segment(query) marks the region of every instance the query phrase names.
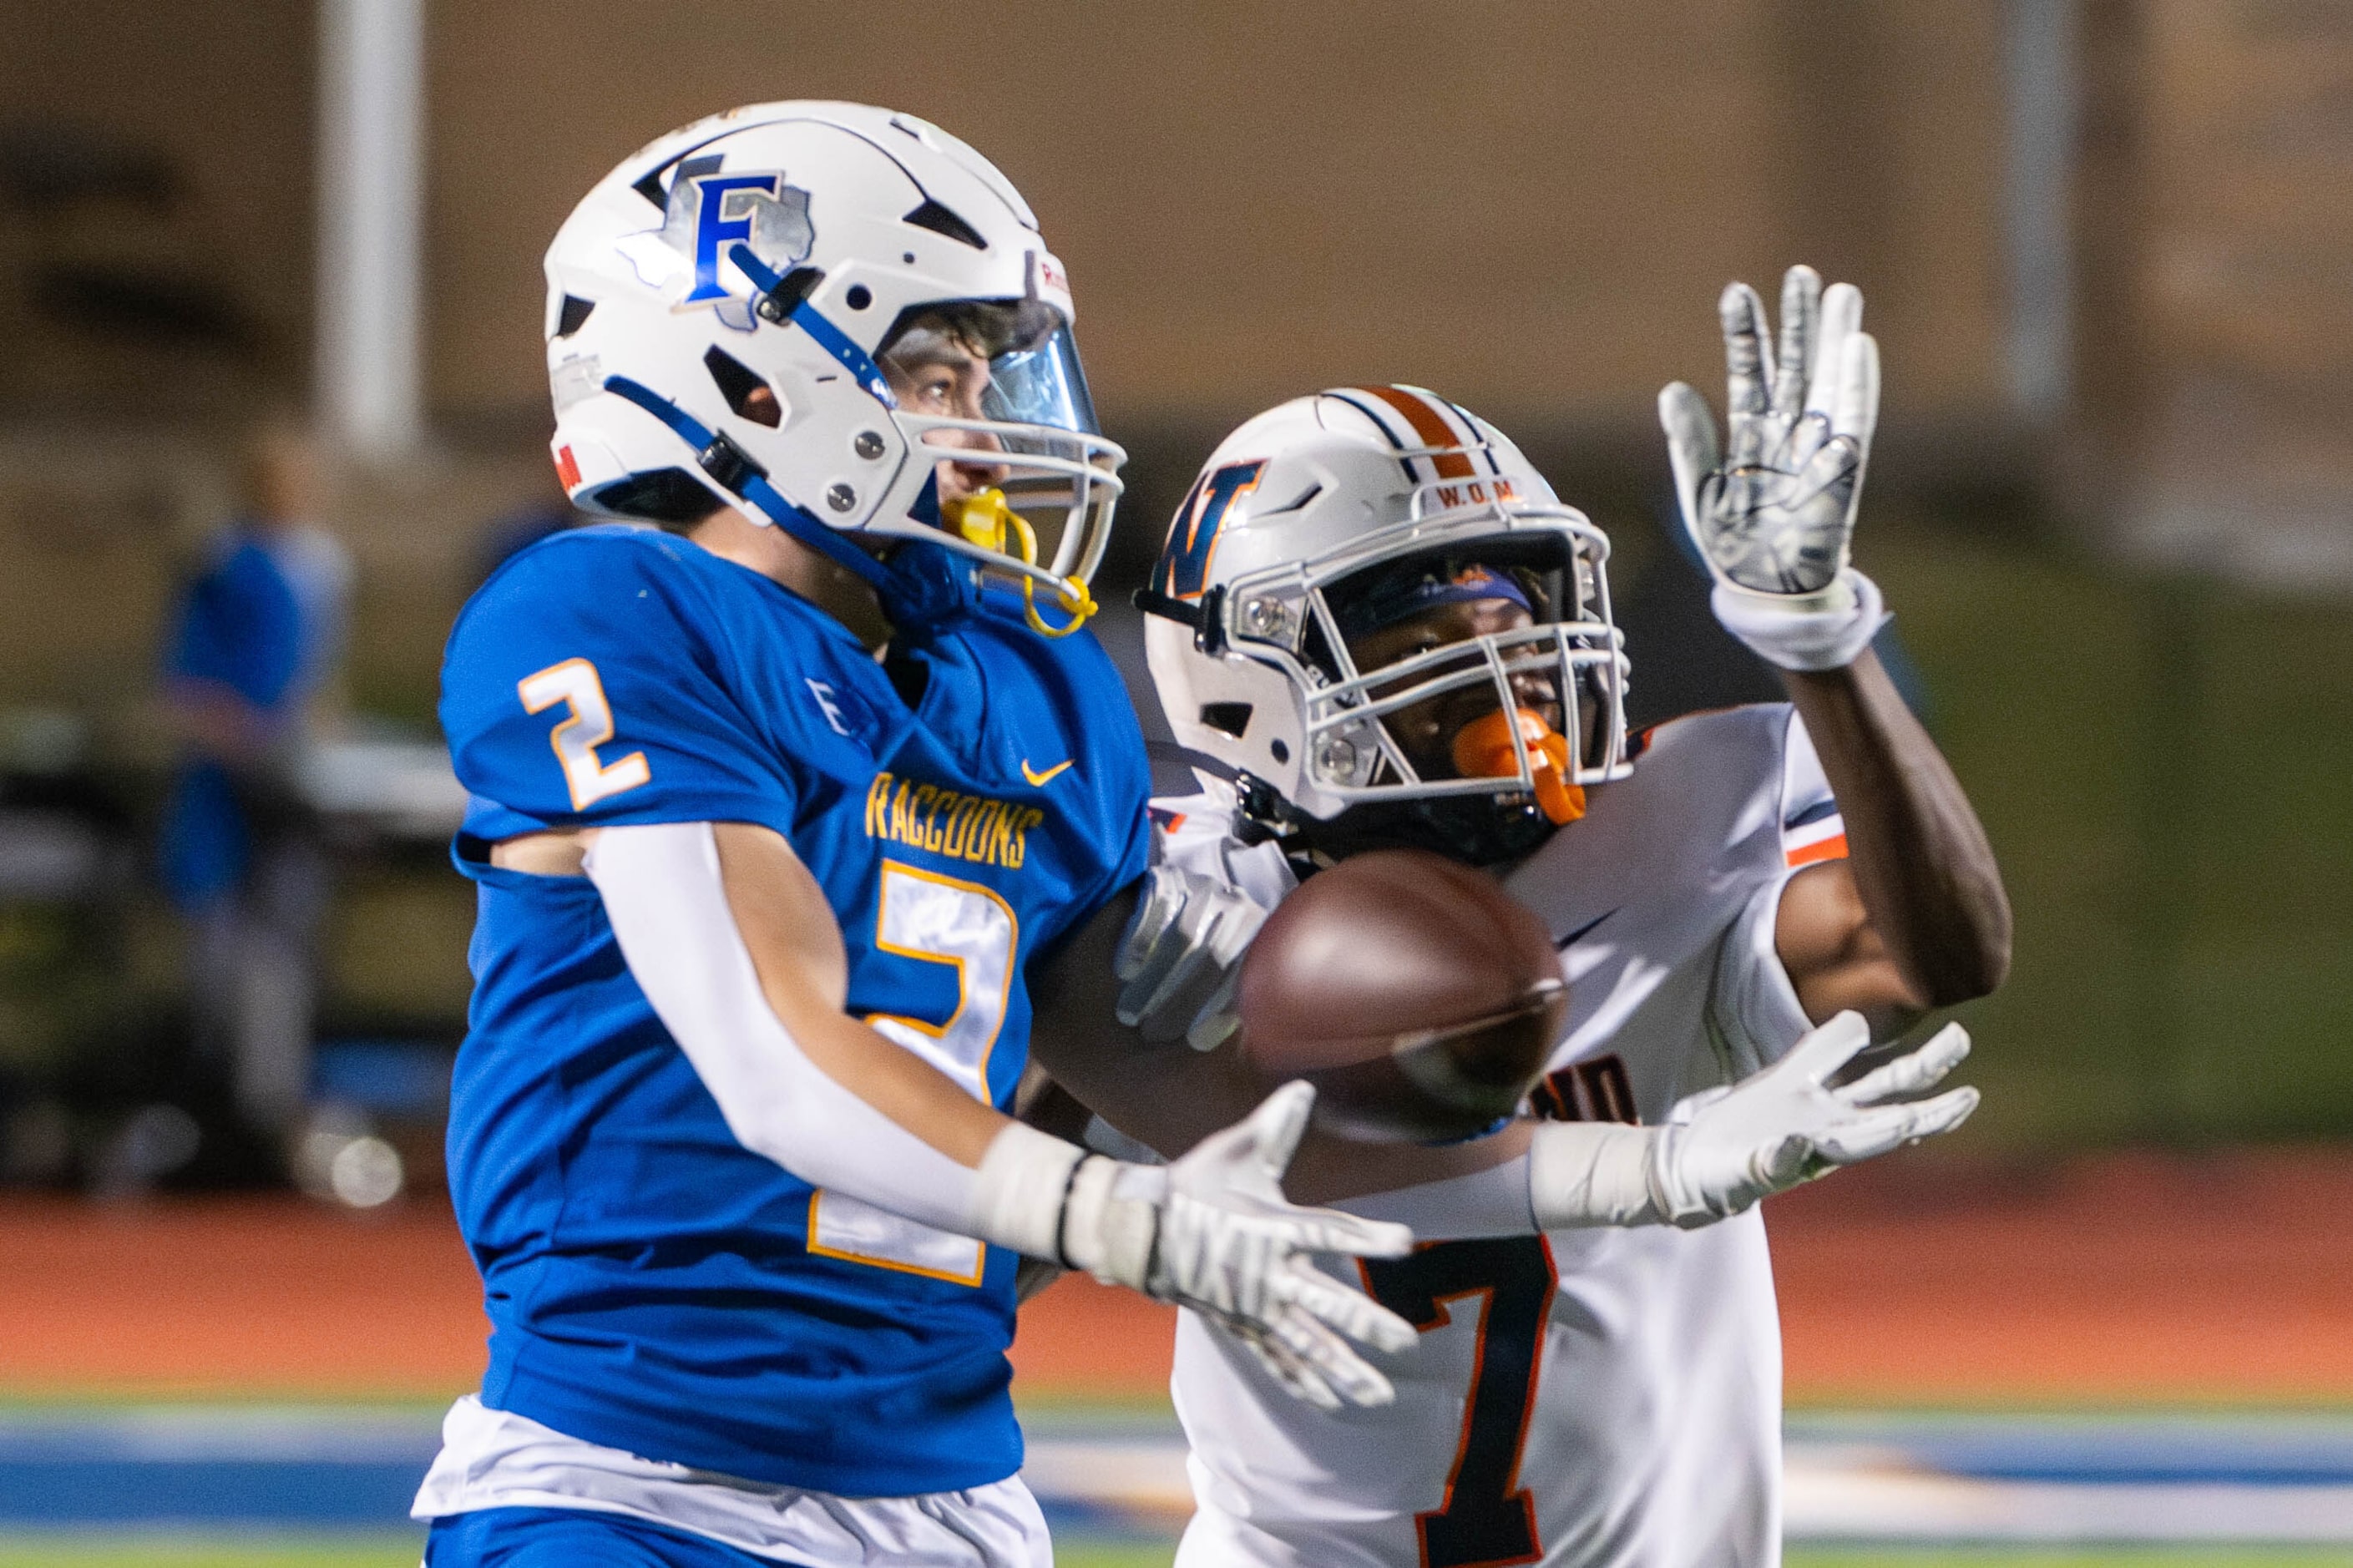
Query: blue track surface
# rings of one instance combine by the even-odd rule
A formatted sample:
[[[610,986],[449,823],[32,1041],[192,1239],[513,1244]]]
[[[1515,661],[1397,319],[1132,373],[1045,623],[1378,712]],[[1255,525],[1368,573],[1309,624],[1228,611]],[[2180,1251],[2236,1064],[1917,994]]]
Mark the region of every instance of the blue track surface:
[[[366,1412],[212,1410],[197,1408],[0,1415],[0,1526],[185,1523],[310,1527],[402,1525],[419,1479],[438,1446],[438,1421],[433,1416]]]
[[[1898,1450],[1925,1469],[1970,1479],[2082,1485],[2294,1487],[2353,1486],[2353,1421],[2328,1417],[2266,1416],[1974,1417],[1791,1416],[1788,1435],[1793,1447],[1877,1443]]]

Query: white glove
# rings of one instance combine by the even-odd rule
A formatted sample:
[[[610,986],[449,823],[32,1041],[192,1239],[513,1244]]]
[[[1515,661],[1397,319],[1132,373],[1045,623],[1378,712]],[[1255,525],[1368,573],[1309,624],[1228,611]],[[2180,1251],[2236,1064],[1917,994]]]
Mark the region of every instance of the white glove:
[[[1844,1087],[1830,1088],[1827,1081],[1870,1043],[1869,1027],[1860,1014],[1848,1010],[1804,1036],[1784,1058],[1736,1085],[1694,1096],[1677,1108],[1677,1119],[1662,1128],[1652,1159],[1652,1179],[1663,1219],[1681,1226],[1693,1227],[1736,1214],[1773,1193],[1957,1127],[1972,1112],[1980,1097],[1975,1088],[1962,1087],[1921,1102],[1904,1100],[1938,1083],[1968,1052],[1969,1037],[1960,1024],[1948,1024],[1920,1047]]]
[[[1879,402],[1879,364],[1876,342],[1860,329],[1862,298],[1851,284],[1824,290],[1811,268],[1790,268],[1782,285],[1782,335],[1768,386],[1764,355],[1770,334],[1762,301],[1744,282],[1728,286],[1718,303],[1728,363],[1729,451],[1720,452],[1714,417],[1702,395],[1682,381],[1663,388],[1659,401],[1683,521],[1716,583],[1713,601],[1726,628],[1769,661],[1799,670],[1838,668],[1859,655],[1885,618],[1876,591],[1849,563],[1851,536]]]
[[[1163,1042],[1183,1037],[1198,1050],[1212,1050],[1235,1030],[1232,996],[1242,956],[1269,912],[1239,889],[1181,868],[1163,863],[1150,868],[1114,964],[1115,977],[1124,982],[1113,1009],[1121,1024],[1139,1028],[1148,1041]]]
[[[1903,1100],[1937,1084],[1969,1051],[1968,1035],[1958,1024],[1948,1024],[1926,1043],[1847,1086],[1830,1088],[1827,1081],[1870,1042],[1869,1028],[1858,1013],[1845,1012],[1803,1037],[1783,1059],[1736,1085],[1685,1099],[1664,1127],[1630,1127],[1595,1123],[1545,1123],[1535,1131],[1529,1155],[1530,1203],[1538,1228],[1667,1223],[1692,1229],[1738,1214],[1766,1197],[1823,1173],[1953,1130],[1978,1104],[1978,1091],[1966,1086],[1920,1102]]]
[[[1385,1405],[1396,1397],[1390,1381],[1351,1349],[1349,1338],[1392,1354],[1416,1342],[1417,1331],[1399,1317],[1313,1267],[1309,1255],[1321,1252],[1382,1258],[1401,1256],[1413,1247],[1409,1228],[1287,1202],[1279,1183],[1305,1129],[1314,1099],[1313,1086],[1295,1081],[1274,1092],[1246,1120],[1208,1138],[1172,1165],[1153,1168],[1092,1155],[1018,1124],[999,1134],[979,1167],[980,1229],[994,1240],[1198,1311],[1237,1336],[1293,1394],[1322,1407]]]

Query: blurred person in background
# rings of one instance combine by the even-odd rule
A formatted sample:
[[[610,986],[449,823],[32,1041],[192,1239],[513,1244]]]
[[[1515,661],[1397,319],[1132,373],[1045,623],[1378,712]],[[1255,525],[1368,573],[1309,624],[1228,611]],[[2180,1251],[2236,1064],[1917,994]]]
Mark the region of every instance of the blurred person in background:
[[[188,972],[198,1051],[227,1066],[237,1111],[257,1132],[283,1133],[306,1096],[314,994],[314,942],[328,892],[324,858],[299,786],[299,764],[340,659],[353,578],[346,549],[319,524],[322,473],[309,434],[291,421],[274,417],[255,426],[243,451],[241,510],[208,542],[170,615],[164,658],[164,694],[178,753],[159,835],[159,870],[165,891],[190,923]]]

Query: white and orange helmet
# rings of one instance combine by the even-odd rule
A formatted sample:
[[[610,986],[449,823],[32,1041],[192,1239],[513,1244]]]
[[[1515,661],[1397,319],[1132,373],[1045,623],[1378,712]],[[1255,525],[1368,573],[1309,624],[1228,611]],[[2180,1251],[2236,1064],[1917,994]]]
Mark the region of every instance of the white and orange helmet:
[[[1242,424],[1214,450],[1177,512],[1149,587],[1139,592],[1150,671],[1177,743],[1265,786],[1298,813],[1324,821],[1366,804],[1482,797],[1561,823],[1582,810],[1582,787],[1628,773],[1624,696],[1628,667],[1609,610],[1607,537],[1579,511],[1563,504],[1514,444],[1492,426],[1426,389],[1393,385],[1334,389],[1287,402]],[[1350,658],[1346,635],[1366,595],[1420,567],[1441,588],[1483,570],[1492,592],[1529,605],[1531,626],[1450,644],[1366,673]],[[1468,758],[1458,736],[1456,777],[1421,777],[1385,721],[1386,714],[1477,682],[1493,685],[1500,703],[1483,756]],[[1521,706],[1514,679],[1533,675],[1561,695],[1561,733]]]

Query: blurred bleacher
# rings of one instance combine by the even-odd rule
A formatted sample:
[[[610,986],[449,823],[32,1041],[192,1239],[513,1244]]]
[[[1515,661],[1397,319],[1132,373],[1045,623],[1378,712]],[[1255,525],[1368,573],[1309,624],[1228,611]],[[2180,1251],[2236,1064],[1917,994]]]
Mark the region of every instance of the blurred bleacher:
[[[1060,1],[996,15],[1032,41],[1054,90],[964,92],[970,11],[944,4],[811,18],[768,36],[702,0],[663,11],[533,1],[432,12],[427,37],[427,443],[403,461],[343,468],[330,521],[360,568],[338,742],[311,769],[343,828],[321,1028],[330,1039],[453,1043],[462,1028],[470,896],[438,847],[453,800],[429,760],[439,642],[507,517],[546,503],[537,253],[576,194],[631,144],[725,101],[805,93],[877,97],[932,114],[994,155],[1024,187],[1080,285],[1082,336],[1110,431],[1136,453],[1105,603],[1138,577],[1196,461],[1229,424],[1293,392],[1343,379],[1424,380],[1502,422],[1611,533],[1641,716],[1771,692],[1771,682],[1712,630],[1659,524],[1664,474],[1649,406],[1663,379],[1715,385],[1715,290],[1804,258],[1866,288],[1890,395],[1860,551],[1887,589],[1931,719],[2001,851],[2019,915],[2018,966],[2004,993],[1970,1011],[1988,1101],[1963,1146],[2003,1159],[2106,1144],[2333,1138],[2353,1130],[2353,337],[2341,330],[2353,230],[2318,195],[2353,155],[2353,21],[2331,8],[2023,0],[2009,8],[1712,0],[1644,13],[1496,6],[1461,23],[1476,49],[1433,56],[1418,6],[1156,15]],[[307,5],[108,1],[94,11],[12,4],[0,77],[0,1176],[35,1184],[97,1181],[141,1106],[169,1093],[178,935],[141,877],[165,746],[151,693],[168,584],[227,503],[235,435],[253,412],[309,397],[314,358],[316,27]],[[242,1180],[235,1163],[190,1165],[186,1180]],[[681,42],[715,28],[733,40],[722,58]]]

